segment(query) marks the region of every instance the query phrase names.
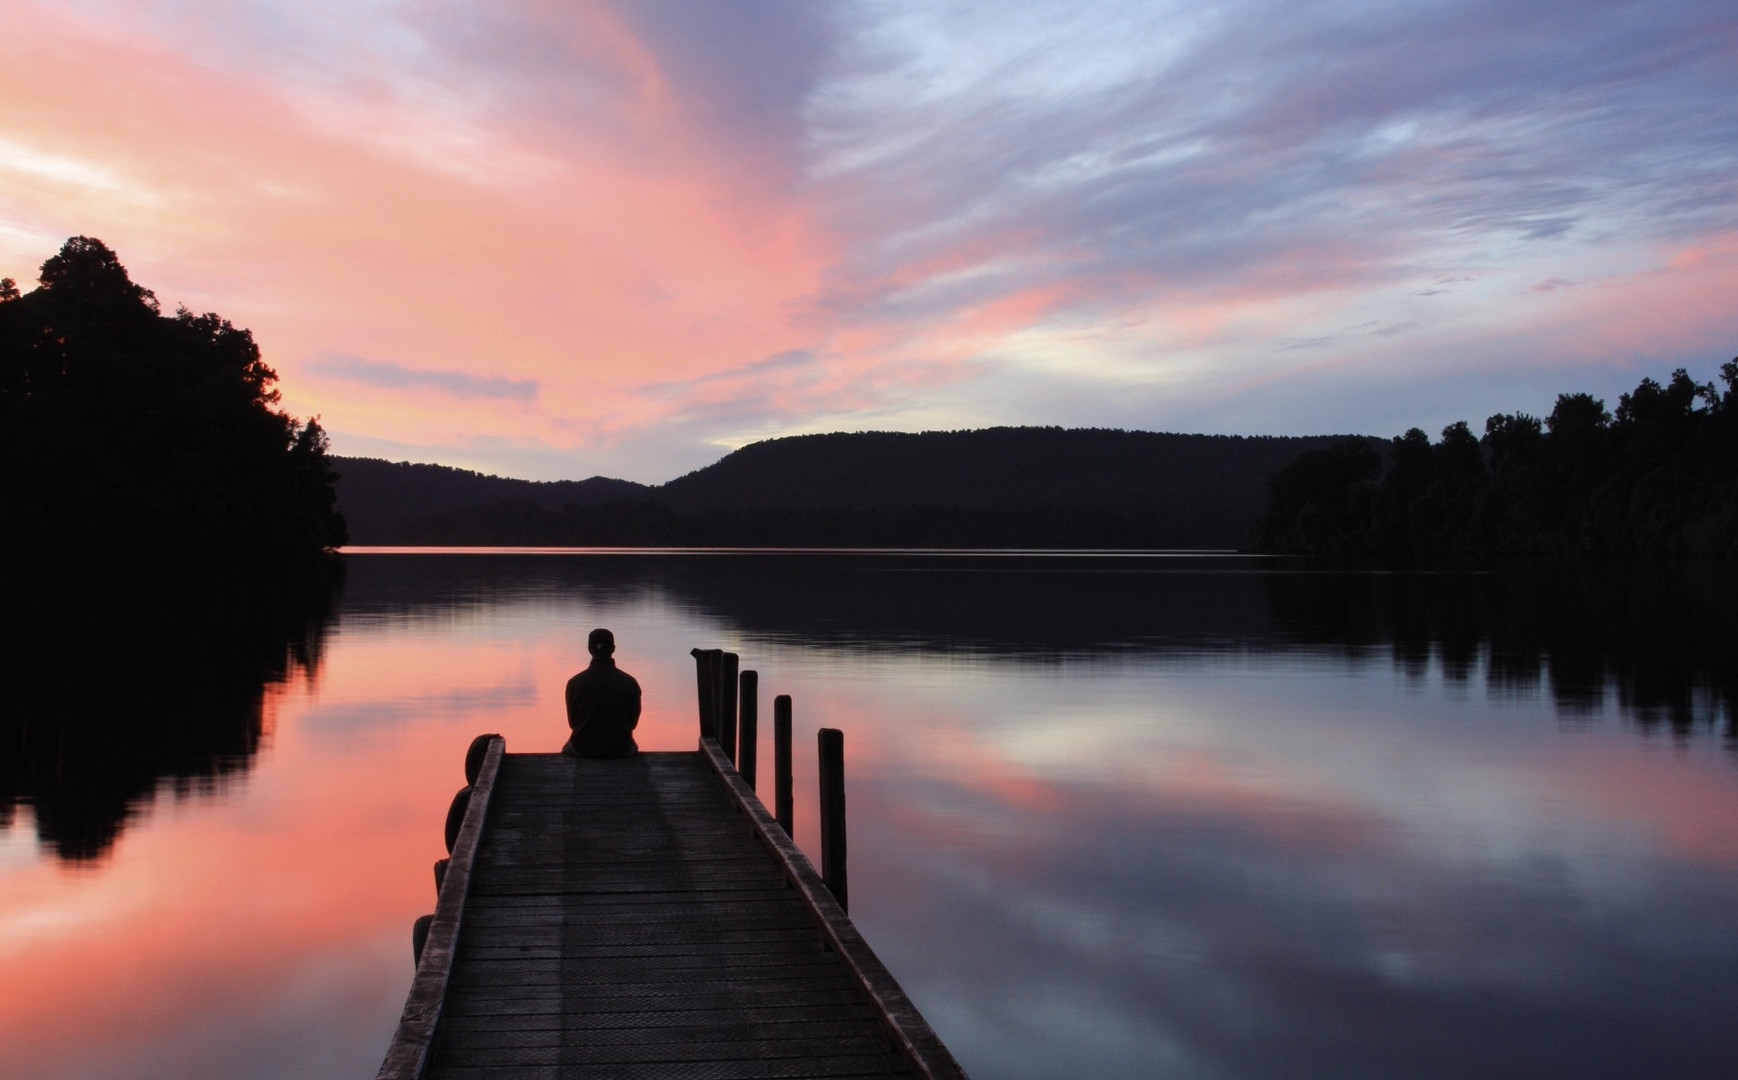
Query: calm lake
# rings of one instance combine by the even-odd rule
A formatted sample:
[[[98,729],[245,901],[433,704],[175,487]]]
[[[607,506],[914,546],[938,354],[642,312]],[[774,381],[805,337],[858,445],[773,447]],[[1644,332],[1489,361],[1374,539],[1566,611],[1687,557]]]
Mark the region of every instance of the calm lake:
[[[642,748],[692,749],[697,732],[692,646],[732,649],[760,676],[763,717],[775,693],[795,698],[798,845],[816,855],[814,730],[844,729],[850,806],[852,913],[868,939],[976,1080],[1050,1078],[1738,1077],[1738,629],[1738,574],[1725,567],[1531,566],[1494,573],[1342,573],[1281,561],[1205,555],[352,551],[333,606],[262,629],[141,621],[84,655],[34,660],[0,713],[0,1071],[21,1078],[368,1078],[380,1064],[412,979],[410,924],[432,908],[442,825],[472,735],[500,731],[510,751],[555,751],[566,737],[561,692],[594,625],[615,630],[619,661],[645,688]]]

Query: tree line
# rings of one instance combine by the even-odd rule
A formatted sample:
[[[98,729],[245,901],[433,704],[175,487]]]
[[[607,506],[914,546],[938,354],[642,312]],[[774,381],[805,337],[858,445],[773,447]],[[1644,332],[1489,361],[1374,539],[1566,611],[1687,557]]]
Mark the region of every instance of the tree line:
[[[1679,368],[1664,385],[1649,377],[1620,397],[1615,412],[1589,393],[1563,393],[1544,420],[1523,413],[1491,415],[1480,438],[1463,421],[1447,426],[1435,444],[1417,427],[1391,440],[1345,439],[1302,455],[1274,475],[1254,541],[1258,551],[1398,559],[1522,555],[1641,555],[1738,557],[1738,362],[1737,358],[1720,367],[1721,383],[1699,383]]]
[[[276,373],[264,362],[252,334],[213,313],[196,314],[184,308],[164,316],[152,291],[134,283],[114,252],[96,239],[79,236],[42,264],[38,288],[23,294],[10,278],[0,283],[0,563],[20,575],[46,565],[80,564],[90,571],[162,571],[193,579],[224,569],[253,570],[312,562],[345,539],[343,520],[336,511],[326,437],[316,420],[298,421],[277,408]]]

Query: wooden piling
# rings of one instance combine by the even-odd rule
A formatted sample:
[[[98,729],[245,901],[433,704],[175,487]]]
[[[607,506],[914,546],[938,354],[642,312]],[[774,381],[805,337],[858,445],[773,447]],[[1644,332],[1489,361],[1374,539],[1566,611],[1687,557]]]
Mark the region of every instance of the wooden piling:
[[[848,912],[848,882],[846,866],[846,807],[844,777],[843,732],[837,729],[821,728],[818,733],[822,877],[843,911]]]
[[[717,738],[716,713],[715,663],[713,659],[717,651],[694,648],[690,650],[696,664],[700,732],[702,737]]]
[[[732,652],[721,652],[717,687],[718,717],[718,742],[733,765],[737,759],[737,692],[739,656]]]
[[[774,700],[773,712],[774,722],[775,819],[788,836],[792,835],[793,820],[792,769],[792,700],[790,695],[777,695]]]
[[[758,673],[754,670],[744,670],[739,673],[740,698],[737,767],[740,774],[751,789],[756,787],[758,741]]]

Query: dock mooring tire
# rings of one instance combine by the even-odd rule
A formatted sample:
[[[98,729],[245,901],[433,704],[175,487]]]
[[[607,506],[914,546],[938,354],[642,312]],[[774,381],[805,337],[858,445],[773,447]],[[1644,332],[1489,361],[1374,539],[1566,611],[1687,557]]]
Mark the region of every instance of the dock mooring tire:
[[[466,813],[472,793],[472,787],[467,785],[456,793],[449,808],[445,825],[445,840],[447,851],[451,854]]]
[[[498,734],[489,733],[475,736],[466,752],[464,767],[465,776],[468,784],[475,785],[484,758],[487,752],[489,740],[499,738]]]
[[[413,924],[412,939],[414,963],[420,966],[420,958],[423,952],[434,917],[431,913],[417,918]]]

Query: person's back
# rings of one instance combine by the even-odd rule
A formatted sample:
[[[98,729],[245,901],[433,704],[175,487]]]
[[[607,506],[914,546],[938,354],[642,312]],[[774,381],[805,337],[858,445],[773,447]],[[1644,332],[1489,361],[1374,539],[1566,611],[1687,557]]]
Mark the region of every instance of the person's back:
[[[565,696],[568,722],[572,733],[562,752],[590,758],[622,757],[636,753],[638,748],[632,736],[641,712],[641,690],[636,679],[616,667],[612,656],[615,646],[613,635],[608,629],[596,629],[589,634],[588,649],[592,658],[590,665],[567,681]]]

